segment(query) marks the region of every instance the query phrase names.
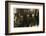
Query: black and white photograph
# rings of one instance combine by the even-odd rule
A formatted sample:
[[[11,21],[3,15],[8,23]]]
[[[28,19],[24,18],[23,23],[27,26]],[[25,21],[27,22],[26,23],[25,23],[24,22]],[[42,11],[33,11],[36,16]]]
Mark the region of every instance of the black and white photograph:
[[[26,9],[20,8],[16,8],[16,14],[15,12],[14,14],[14,27],[31,27],[37,25],[38,27],[39,23],[39,9]],[[14,8],[14,13],[15,11],[15,10]]]
[[[29,34],[33,33],[31,34],[36,33],[44,33],[45,29],[45,22],[44,24],[45,20],[44,17],[45,19],[44,15],[45,9],[44,11],[45,7],[44,9],[45,4],[43,3],[31,2],[26,2],[14,1],[5,1],[5,28],[6,26],[5,31],[6,29],[5,33],[6,35],[10,35],[21,34]]]

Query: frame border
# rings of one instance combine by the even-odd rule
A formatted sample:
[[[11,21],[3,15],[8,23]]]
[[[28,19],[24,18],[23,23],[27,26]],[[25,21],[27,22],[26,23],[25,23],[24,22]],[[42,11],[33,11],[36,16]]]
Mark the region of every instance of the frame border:
[[[40,3],[34,2],[27,2],[17,1],[5,1],[5,35],[12,35],[23,34],[30,34],[35,33],[33,34],[38,33],[44,33],[45,31],[45,3],[42,3],[38,2]],[[32,32],[28,32],[16,33],[9,33],[8,30],[8,4],[9,2],[12,3],[21,3],[32,4],[42,4],[43,6],[43,31]]]

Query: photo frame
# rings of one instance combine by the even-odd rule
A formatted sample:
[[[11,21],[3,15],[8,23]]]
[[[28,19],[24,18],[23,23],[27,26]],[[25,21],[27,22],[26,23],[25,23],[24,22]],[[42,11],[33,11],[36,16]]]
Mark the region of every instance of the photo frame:
[[[25,34],[38,33],[44,33],[45,31],[45,3],[41,3],[33,2],[28,2],[16,1],[5,1],[5,34],[8,35],[12,35],[21,34]]]

